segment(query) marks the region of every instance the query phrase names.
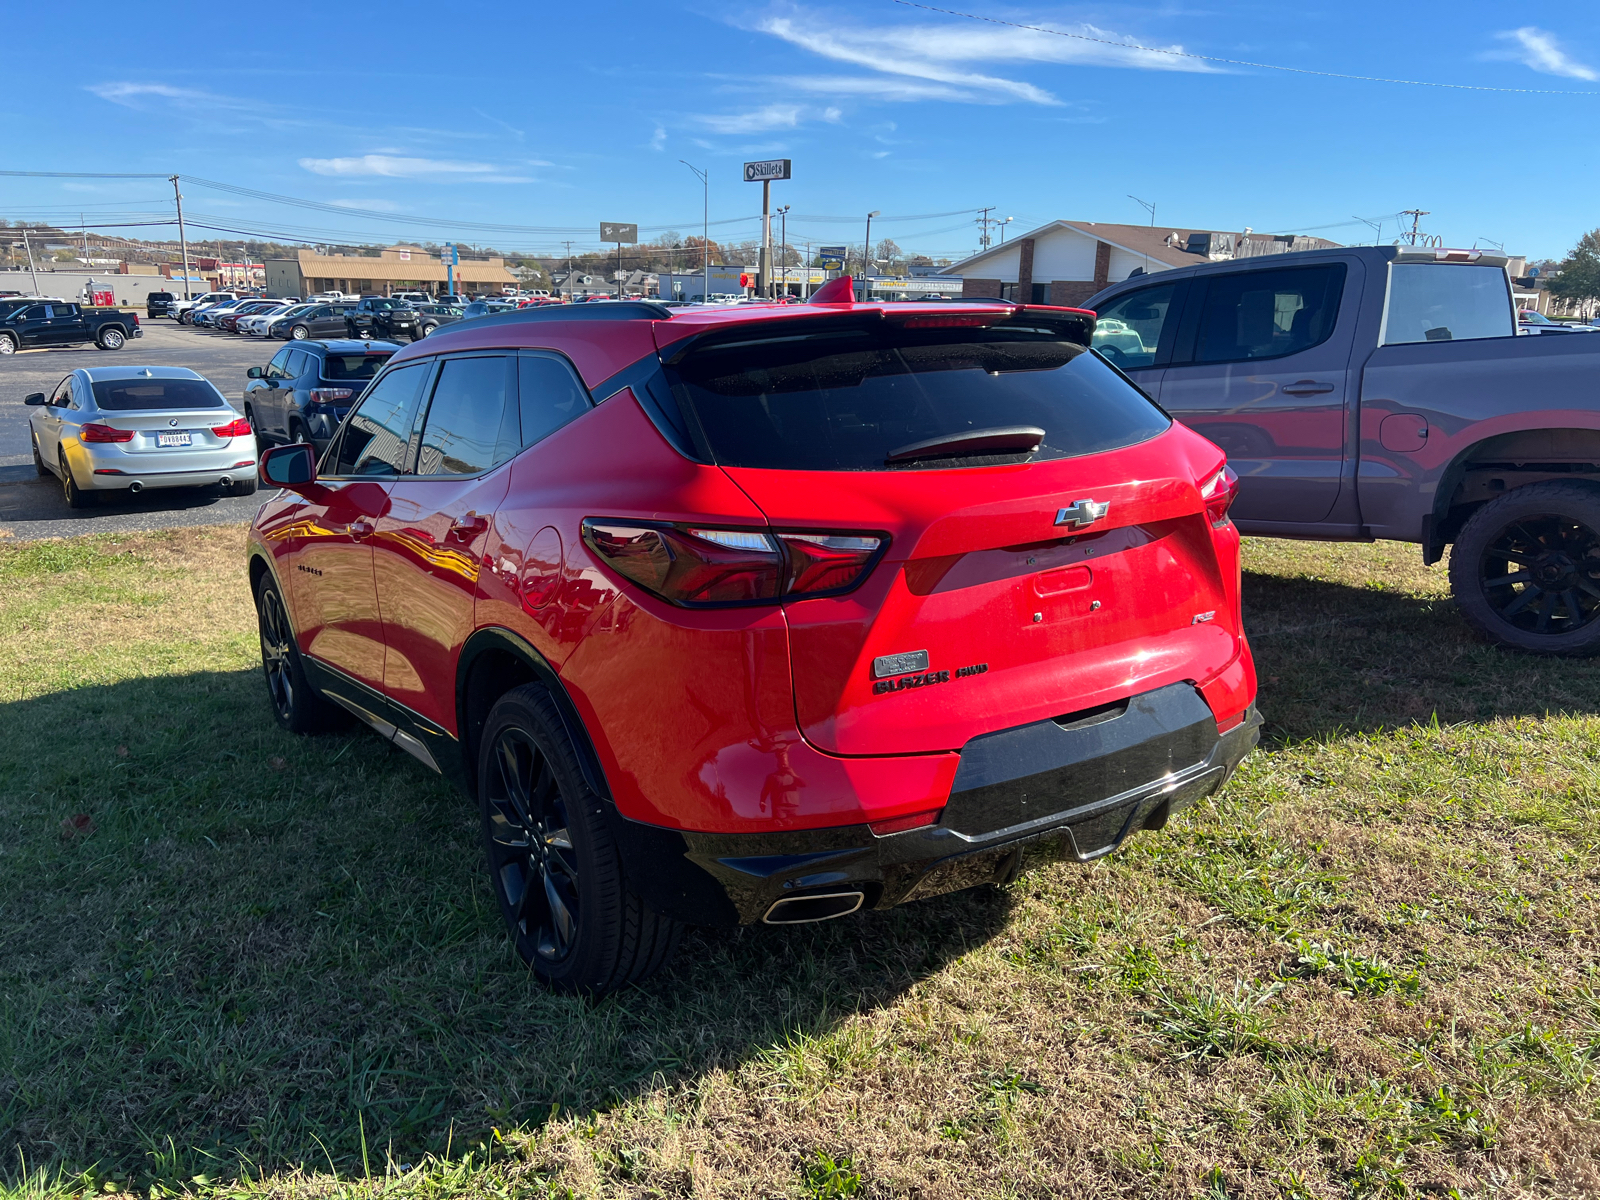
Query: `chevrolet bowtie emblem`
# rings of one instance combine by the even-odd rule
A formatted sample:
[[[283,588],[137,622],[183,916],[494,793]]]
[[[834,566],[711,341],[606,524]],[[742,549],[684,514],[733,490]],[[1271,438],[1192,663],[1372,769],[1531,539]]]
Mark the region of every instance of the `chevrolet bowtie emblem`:
[[[1109,502],[1099,502],[1089,499],[1079,499],[1068,506],[1058,510],[1054,523],[1059,526],[1065,525],[1077,529],[1085,528],[1107,516],[1109,509]]]

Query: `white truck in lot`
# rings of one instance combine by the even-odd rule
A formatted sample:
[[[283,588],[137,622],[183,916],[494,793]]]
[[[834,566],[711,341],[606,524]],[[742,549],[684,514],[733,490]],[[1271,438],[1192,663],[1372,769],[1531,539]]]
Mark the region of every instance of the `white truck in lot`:
[[[191,315],[195,309],[222,302],[237,299],[239,294],[233,291],[216,291],[192,298],[176,300],[168,307],[168,315],[183,324],[189,324],[193,321]]]

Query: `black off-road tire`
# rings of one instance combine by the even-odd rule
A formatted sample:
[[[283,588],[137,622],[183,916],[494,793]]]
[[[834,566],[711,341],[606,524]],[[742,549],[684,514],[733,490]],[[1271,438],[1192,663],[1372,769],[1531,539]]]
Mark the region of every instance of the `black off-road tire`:
[[[285,605],[275,580],[268,574],[263,576],[256,589],[256,604],[264,675],[274,716],[280,726],[298,735],[332,732],[347,728],[351,722],[351,715],[313,690],[306,676]]]
[[[1600,653],[1600,487],[1585,482],[1536,484],[1517,488],[1480,507],[1464,524],[1452,547],[1449,576],[1456,603],[1468,622],[1493,642],[1527,653],[1582,658]]]
[[[98,493],[79,488],[64,455],[58,453],[58,465],[63,491],[63,496],[69,508],[76,510],[82,510],[94,506],[98,500]]]
[[[488,715],[478,752],[478,786],[485,849],[495,894],[519,955],[543,982],[558,991],[600,996],[646,978],[670,961],[683,926],[650,910],[629,888],[607,823],[606,802],[588,787],[554,701],[541,685],[523,685],[500,697]],[[567,916],[567,934],[562,936],[551,892],[555,891]],[[514,787],[506,783],[520,773],[525,782]]]

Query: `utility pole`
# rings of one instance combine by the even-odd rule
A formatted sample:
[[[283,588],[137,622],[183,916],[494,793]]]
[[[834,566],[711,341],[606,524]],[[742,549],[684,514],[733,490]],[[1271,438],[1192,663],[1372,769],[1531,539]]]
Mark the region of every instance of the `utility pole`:
[[[183,262],[184,286],[184,296],[186,300],[191,299],[190,286],[190,262],[188,253],[179,186],[180,177],[176,174],[170,177],[174,190],[177,218],[180,234],[180,243]]]
[[[987,250],[990,245],[989,225],[990,221],[988,214],[994,210],[995,206],[988,206],[979,210],[981,216],[976,220],[980,227],[980,250]]]
[[[802,295],[803,299],[809,299],[811,293],[810,282],[811,263],[812,259],[809,240],[805,242],[806,250],[803,268],[804,272],[802,287]]]
[[[30,275],[32,279],[32,288],[35,295],[39,295],[39,290],[37,280],[36,270],[31,250],[31,244],[26,228],[23,229],[25,247],[29,263]]]
[[[780,218],[780,257],[782,261],[782,281],[780,285],[780,291],[786,298],[787,294],[787,259],[786,236],[786,215],[792,205],[784,205],[777,211]]]
[[[870,226],[872,218],[881,215],[881,210],[873,210],[866,215],[866,239],[864,247],[863,270],[863,291],[862,296],[864,300],[870,298],[870,285],[867,281],[872,261],[871,257]]]
[[[709,225],[709,170],[702,170],[680,159],[683,164],[703,183],[703,239],[701,248],[703,267],[703,286],[702,303],[710,302]]]
[[[1403,210],[1401,215],[1413,217],[1412,227],[1409,233],[1402,232],[1402,236],[1407,238],[1411,246],[1417,246],[1420,235],[1419,224],[1421,216],[1432,214],[1427,210]]]

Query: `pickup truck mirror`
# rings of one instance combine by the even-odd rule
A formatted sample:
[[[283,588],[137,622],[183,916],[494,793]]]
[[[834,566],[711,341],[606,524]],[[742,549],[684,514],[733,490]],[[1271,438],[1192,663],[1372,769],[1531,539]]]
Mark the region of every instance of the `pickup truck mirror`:
[[[260,477],[270,486],[301,492],[316,481],[316,464],[313,447],[306,443],[294,443],[269,448],[261,458],[259,465]]]
[[[264,378],[265,374],[264,368],[257,366],[250,366],[247,371],[247,377],[251,379],[259,379]]]
[[[47,404],[47,398],[45,393],[41,392],[36,392],[27,395],[24,400],[25,405],[32,406],[41,406]]]

